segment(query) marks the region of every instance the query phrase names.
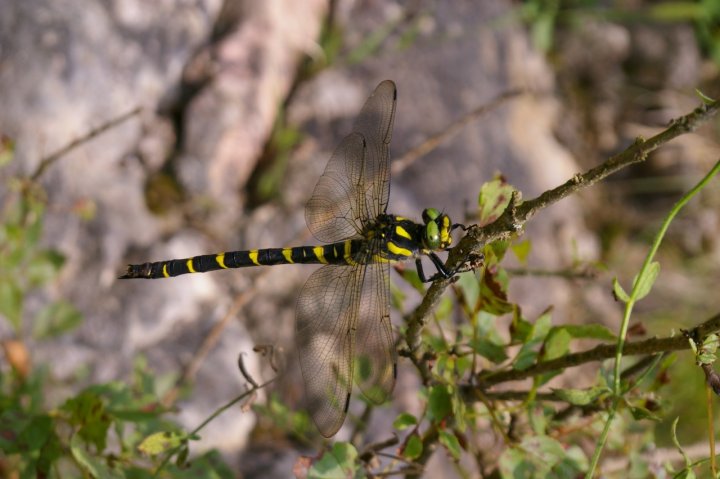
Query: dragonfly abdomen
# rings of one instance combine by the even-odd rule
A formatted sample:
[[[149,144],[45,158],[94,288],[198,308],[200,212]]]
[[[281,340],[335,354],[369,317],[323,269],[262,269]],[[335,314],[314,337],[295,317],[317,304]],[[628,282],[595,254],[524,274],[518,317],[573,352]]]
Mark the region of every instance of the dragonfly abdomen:
[[[201,273],[223,269],[284,264],[356,264],[354,260],[363,246],[364,240],[347,240],[343,242],[324,245],[306,246],[287,248],[273,248],[236,251],[149,263],[130,265],[121,279],[142,278],[150,279],[167,278],[192,273]]]

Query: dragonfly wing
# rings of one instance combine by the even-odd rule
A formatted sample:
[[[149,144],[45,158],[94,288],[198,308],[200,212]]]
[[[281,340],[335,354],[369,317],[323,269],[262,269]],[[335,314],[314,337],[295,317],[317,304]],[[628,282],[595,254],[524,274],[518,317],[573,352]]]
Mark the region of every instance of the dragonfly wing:
[[[390,178],[388,158],[388,148],[392,133],[396,101],[396,88],[392,81],[387,80],[380,83],[363,107],[354,124],[352,133],[344,138],[331,157],[306,207],[306,222],[313,235],[319,240],[325,242],[337,242],[361,234],[365,227],[374,221],[379,214],[385,213],[389,197]]]
[[[313,235],[319,240],[327,243],[338,242],[354,236],[360,235],[363,229],[363,224],[361,220],[367,213],[360,210],[365,203],[359,203],[359,198],[363,197],[365,193],[362,186],[364,182],[362,175],[365,152],[365,141],[361,134],[353,133],[344,138],[333,153],[306,206],[305,213],[306,222]]]
[[[390,80],[385,80],[378,85],[363,107],[356,120],[353,127],[353,132],[361,134],[366,140],[366,149],[363,176],[366,191],[361,192],[360,201],[366,201],[368,219],[373,220],[380,214],[386,212],[389,196],[390,183],[389,160],[389,144],[391,140],[396,107],[397,91],[395,83]]]
[[[391,394],[395,383],[396,361],[396,350],[394,341],[389,309],[389,263],[373,263],[367,265],[362,286],[361,294],[362,300],[358,308],[356,337],[355,344],[355,380],[365,396],[375,404],[379,404],[385,402]]]
[[[358,307],[360,303],[360,288],[358,284],[365,269],[363,265],[352,267],[340,265],[325,265],[313,273],[304,285],[298,300],[296,326],[296,341],[300,363],[305,385],[308,410],[322,435],[328,437],[334,435],[344,422],[353,381],[353,353]]]

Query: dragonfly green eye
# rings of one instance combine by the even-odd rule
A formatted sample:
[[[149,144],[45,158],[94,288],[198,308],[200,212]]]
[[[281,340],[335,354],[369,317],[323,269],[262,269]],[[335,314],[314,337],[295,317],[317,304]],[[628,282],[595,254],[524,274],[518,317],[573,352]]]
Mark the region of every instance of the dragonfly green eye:
[[[422,215],[423,220],[425,224],[428,224],[437,220],[437,219],[440,215],[440,213],[437,209],[433,208],[428,208],[423,210]]]
[[[440,233],[438,225],[435,221],[429,221],[425,226],[425,245],[428,249],[432,250],[436,250],[440,248]]]
[[[448,248],[452,242],[450,234],[451,226],[451,222],[448,215],[443,214],[434,208],[428,208],[422,211],[423,220],[425,224],[425,229],[424,240],[426,249],[437,250]]]

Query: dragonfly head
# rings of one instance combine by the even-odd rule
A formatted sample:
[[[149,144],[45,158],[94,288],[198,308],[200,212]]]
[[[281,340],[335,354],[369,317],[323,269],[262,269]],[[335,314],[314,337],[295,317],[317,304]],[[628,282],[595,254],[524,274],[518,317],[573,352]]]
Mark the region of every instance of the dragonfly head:
[[[442,250],[447,248],[451,245],[452,241],[451,235],[452,223],[448,215],[444,214],[433,208],[428,208],[423,211],[422,216],[424,224],[423,245],[426,249],[433,251]]]

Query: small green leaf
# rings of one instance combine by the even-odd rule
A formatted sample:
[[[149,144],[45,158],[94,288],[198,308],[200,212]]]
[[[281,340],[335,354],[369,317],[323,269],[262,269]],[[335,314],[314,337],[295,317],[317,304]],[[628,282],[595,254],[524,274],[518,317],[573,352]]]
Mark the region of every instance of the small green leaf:
[[[109,466],[97,456],[92,455],[86,451],[78,434],[74,434],[70,442],[70,448],[73,456],[79,465],[93,477],[96,478],[121,479],[125,477],[121,472]]]
[[[569,345],[572,338],[570,332],[566,329],[561,327],[557,328],[552,328],[546,338],[543,348],[543,353],[542,360],[550,360],[558,358],[565,355],[569,350]]]
[[[394,420],[393,427],[398,430],[403,430],[409,427],[417,425],[417,419],[413,414],[403,412]]]
[[[462,453],[462,448],[459,442],[457,437],[452,432],[445,430],[440,430],[439,433],[439,441],[448,451],[455,460],[459,460]]]
[[[458,275],[458,279],[455,284],[459,287],[465,301],[471,310],[475,310],[480,296],[480,284],[476,275],[469,272],[466,274],[462,274]]]
[[[565,330],[575,339],[593,339],[610,341],[614,341],[617,339],[616,335],[605,326],[598,324],[589,324],[585,325],[567,325],[559,327]]]
[[[482,185],[479,195],[478,202],[479,211],[478,212],[478,225],[483,226],[491,223],[498,219],[507,207],[511,199],[514,188],[506,182],[504,178],[499,176],[491,181]]]
[[[483,338],[475,338],[470,341],[470,346],[475,352],[496,364],[504,362],[507,358],[505,350],[502,346],[498,345],[487,339]]]
[[[34,416],[27,425],[21,432],[18,438],[19,442],[30,451],[40,451],[49,439],[53,433],[53,421],[49,416],[43,415]]]
[[[69,423],[79,426],[78,436],[88,443],[93,444],[100,451],[104,451],[106,444],[107,434],[111,421],[111,417],[106,412],[104,403],[99,395],[89,389],[87,389],[76,396],[67,400],[60,409],[70,414]]]
[[[616,300],[626,303],[631,299],[624,290],[617,279],[618,278],[613,278],[613,293]]]
[[[701,100],[704,104],[708,105],[713,103],[717,101],[710,97],[705,94],[700,90],[696,88],[695,91],[697,95]]]
[[[47,306],[40,311],[35,318],[34,322],[33,333],[34,337],[38,339],[44,339],[58,336],[79,326],[83,320],[81,313],[70,303],[63,301],[58,301]]]
[[[350,478],[354,477],[357,470],[357,451],[352,444],[344,442],[338,442],[333,444],[331,451],[326,451],[318,461],[314,463],[308,472],[308,477],[328,479],[333,479]]]
[[[421,439],[417,434],[413,434],[408,437],[405,447],[402,452],[403,456],[411,460],[417,459],[422,454],[423,448],[423,444]]]
[[[528,479],[532,478],[559,477],[550,473],[554,467],[567,458],[565,449],[559,442],[547,436],[540,435],[536,436],[526,436],[518,446],[506,449],[501,456],[499,462],[501,477]],[[576,477],[575,474],[568,477]]]
[[[23,301],[23,293],[21,289],[12,277],[0,277],[0,315],[4,316],[16,330],[20,329],[21,325]]]
[[[596,399],[611,391],[606,387],[594,387],[587,389],[553,389],[553,392],[561,399],[575,406],[584,406],[593,403]]]
[[[641,278],[636,278],[633,282],[633,287],[635,294],[635,299],[639,300],[646,296],[650,291],[658,276],[660,271],[660,264],[657,262],[652,262]]]
[[[61,268],[65,262],[65,257],[60,253],[54,250],[44,250],[35,253],[28,263],[26,271],[30,284],[34,286],[43,285],[56,277],[57,273]]]
[[[176,448],[187,442],[187,434],[170,431],[161,431],[150,435],[144,438],[138,446],[138,450],[144,454],[150,456],[156,456]]]
[[[507,295],[507,285],[502,276],[505,272],[498,270],[495,274],[487,270],[481,279],[480,286],[480,310],[498,316],[512,312],[514,307],[508,300]]]
[[[440,302],[435,309],[435,316],[441,321],[445,319],[449,318],[455,306],[453,301],[450,297],[444,296],[440,299]]]
[[[1,168],[10,163],[14,156],[14,142],[8,138],[0,135],[0,168]]]
[[[406,298],[406,294],[399,288],[395,285],[393,280],[391,283],[391,304],[392,308],[398,311],[402,311],[404,302]]]
[[[677,425],[679,421],[679,416],[675,418],[672,424],[671,430],[671,434],[672,440],[674,444],[684,459],[686,468],[690,468],[692,463],[690,459],[682,447],[677,436]]]
[[[521,264],[527,264],[527,259],[531,251],[531,246],[532,244],[530,240],[525,240],[513,243],[511,246],[513,252]]]
[[[532,326],[529,338],[525,341],[513,362],[513,368],[517,370],[522,370],[526,369],[536,362],[538,354],[537,347],[543,342],[548,334],[551,327],[551,311],[549,308],[540,316]]]
[[[628,405],[629,408],[632,415],[635,420],[641,420],[646,419],[658,422],[663,419],[657,415],[646,408],[642,406],[632,405]]]
[[[430,391],[428,401],[428,415],[431,420],[436,421],[440,421],[446,418],[452,411],[452,399],[447,387],[443,385],[438,385],[430,388]]]

